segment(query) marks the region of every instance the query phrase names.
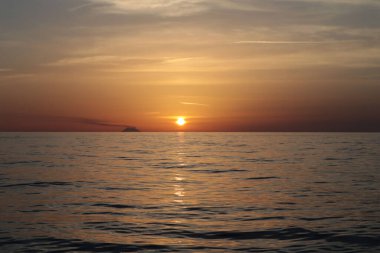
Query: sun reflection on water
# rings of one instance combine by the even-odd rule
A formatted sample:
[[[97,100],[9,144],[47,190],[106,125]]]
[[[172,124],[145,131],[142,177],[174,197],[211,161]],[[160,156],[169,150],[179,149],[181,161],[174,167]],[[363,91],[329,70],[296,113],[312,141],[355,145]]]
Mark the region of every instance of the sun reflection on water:
[[[181,168],[185,167],[187,165],[185,161],[184,160],[186,154],[184,151],[185,137],[183,132],[179,132],[177,136],[178,136],[178,145],[176,153],[176,157],[178,164],[178,172],[175,174],[174,179],[175,184],[173,185],[174,189],[174,193],[175,197],[174,202],[184,204],[185,190],[183,183],[185,179],[183,175],[181,173]]]

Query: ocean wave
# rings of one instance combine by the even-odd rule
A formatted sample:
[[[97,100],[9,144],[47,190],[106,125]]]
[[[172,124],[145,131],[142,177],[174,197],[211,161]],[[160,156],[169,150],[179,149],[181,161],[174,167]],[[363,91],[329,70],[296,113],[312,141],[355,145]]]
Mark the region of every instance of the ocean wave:
[[[380,189],[378,168],[380,163],[380,135],[290,134],[220,133],[216,134],[170,133],[155,134],[145,133],[134,136],[114,133],[72,134],[46,134],[17,134],[18,139],[2,139],[0,147],[0,193],[1,197],[0,220],[0,252],[219,252],[380,252],[378,193]],[[363,142],[357,149],[353,147],[357,141]]]
[[[24,186],[31,187],[41,187],[58,186],[70,186],[74,185],[73,183],[69,182],[45,182],[39,181],[37,182],[22,183],[14,184],[0,185],[0,187],[4,188],[17,187],[26,187]]]
[[[77,239],[64,239],[52,237],[45,237],[29,239],[17,239],[10,237],[0,237],[0,243],[3,247],[15,245],[23,245],[22,250],[25,252],[32,252],[36,251],[40,252],[42,250],[46,251],[63,252],[81,251],[92,252],[125,252],[148,251],[153,252],[151,251],[170,252],[172,249],[172,247],[164,245],[154,244],[123,244],[109,243],[97,242],[85,241]]]
[[[271,176],[267,176],[269,177],[255,177],[247,178],[247,180],[268,180],[275,179],[279,179],[279,177]]]
[[[92,206],[97,207],[105,207],[112,208],[123,209],[127,209],[136,208],[136,206],[130,205],[119,204],[115,204],[99,203],[95,203],[97,204],[93,204]]]
[[[1,161],[0,166],[15,165],[27,165],[41,163],[44,161],[38,160],[24,160],[22,161],[18,161],[2,162]]]

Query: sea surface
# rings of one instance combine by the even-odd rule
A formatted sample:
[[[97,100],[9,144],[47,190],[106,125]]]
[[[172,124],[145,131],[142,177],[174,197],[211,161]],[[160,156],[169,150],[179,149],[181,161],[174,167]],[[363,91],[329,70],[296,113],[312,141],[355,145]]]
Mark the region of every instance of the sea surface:
[[[380,252],[380,134],[348,133],[0,133],[0,252],[247,252]]]

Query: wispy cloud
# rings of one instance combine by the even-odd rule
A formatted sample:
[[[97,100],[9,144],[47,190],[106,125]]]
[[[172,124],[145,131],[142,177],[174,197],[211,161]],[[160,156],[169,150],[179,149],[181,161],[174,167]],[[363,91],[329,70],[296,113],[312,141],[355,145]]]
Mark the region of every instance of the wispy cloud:
[[[195,66],[201,62],[200,59],[204,62],[204,58],[200,57],[170,57],[166,56],[148,57],[134,57],[110,55],[95,55],[91,56],[66,57],[49,63],[41,65],[48,67],[72,67],[97,68],[97,71],[122,73],[127,72],[151,72],[168,71],[168,67],[172,71],[180,71],[184,68],[188,69],[189,66]]]
[[[12,47],[10,48],[15,47],[25,46],[26,45],[25,41],[19,40],[15,40],[11,39],[5,40],[0,38],[0,47],[5,47],[7,48]]]
[[[69,57],[57,60],[57,61],[46,64],[46,65],[51,66],[64,66],[77,65],[98,64],[107,63],[112,62],[125,60],[125,58],[123,57],[112,56],[106,55],[100,55],[102,56],[97,56],[77,57]]]
[[[104,126],[113,127],[132,127],[132,126],[124,124],[116,123],[114,123],[102,120],[96,119],[87,118],[65,117],[61,117],[59,118],[65,121],[68,121],[80,123],[90,125]]]
[[[91,125],[101,126],[112,127],[122,127],[120,128],[128,127],[132,127],[132,126],[128,124],[116,123],[104,120],[91,118],[81,117],[74,117],[58,116],[54,116],[40,115],[34,117],[39,118],[43,120],[49,120],[65,122],[80,123],[80,124]]]
[[[88,7],[93,6],[94,3],[92,2],[88,2],[84,4],[81,4],[77,6],[70,8],[69,7],[69,11],[74,12],[82,9]]]
[[[64,58],[44,65],[47,66],[55,66],[60,67],[64,66],[87,65],[94,65],[109,64],[113,65],[124,64],[128,63],[129,64],[135,65],[151,63],[163,62],[165,59],[153,58],[133,57],[129,57],[109,55],[98,55],[94,56],[74,57],[70,57]]]
[[[123,0],[88,0],[92,3],[100,10],[113,13],[148,13],[157,15],[170,16],[179,16],[191,14],[203,11],[207,9],[206,0],[131,0],[127,1]]]
[[[9,68],[0,68],[0,72],[9,72],[13,70]]]
[[[35,75],[37,74],[29,73],[14,73],[11,71],[6,71],[5,70],[4,75],[0,75],[0,79],[6,80],[23,79],[29,79],[37,76]]]
[[[236,41],[232,43],[237,44],[322,44],[341,43],[347,43],[358,42],[358,40],[331,41],[278,41],[260,40],[249,40],[245,41]]]
[[[170,57],[166,57],[166,60],[165,58],[164,63],[175,63],[186,62],[195,60],[199,60],[203,58],[204,57],[188,57],[178,58]]]
[[[199,103],[187,102],[181,102],[179,103],[185,105],[200,106],[206,106],[206,107],[210,105],[206,104]]]
[[[246,11],[253,11],[251,10],[260,11],[266,9],[260,5],[242,1],[241,2],[232,0],[88,0],[90,4],[99,10],[104,12],[115,13],[125,13],[146,14],[173,17],[185,16],[204,12],[215,9],[215,8]],[[82,9],[82,6],[78,7]]]
[[[341,4],[358,5],[369,4],[378,5],[380,4],[379,1],[375,0],[307,0],[310,2],[322,3],[333,4]],[[295,2],[304,2],[304,0],[295,0]],[[288,1],[290,0],[286,0],[284,1]]]
[[[49,122],[53,122],[58,125],[60,124],[69,123],[92,126],[97,126],[112,127],[121,129],[129,127],[135,127],[129,124],[117,123],[105,120],[100,119],[83,117],[60,116],[46,115],[42,114],[8,113],[0,113],[0,118],[3,118],[12,120],[16,119],[18,120],[22,119],[26,122],[30,121],[31,122],[41,122],[45,124]]]
[[[284,0],[280,1],[274,0],[268,0],[264,1],[260,0],[241,1],[229,0],[88,0],[87,4],[81,5],[73,9],[75,10],[90,6],[102,12],[112,13],[143,14],[148,14],[162,16],[176,17],[190,15],[218,9],[221,10],[251,11],[266,12],[272,12],[281,9],[281,6],[288,4],[295,6],[317,5],[330,6],[342,5],[347,6],[360,6],[364,5],[379,6],[380,4],[378,0],[307,0]]]

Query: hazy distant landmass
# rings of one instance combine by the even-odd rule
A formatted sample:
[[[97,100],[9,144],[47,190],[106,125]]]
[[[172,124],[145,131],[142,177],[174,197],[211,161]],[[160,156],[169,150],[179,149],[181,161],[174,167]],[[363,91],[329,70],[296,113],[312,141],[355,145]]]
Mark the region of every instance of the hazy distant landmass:
[[[121,132],[140,132],[140,130],[135,127],[127,127]]]

